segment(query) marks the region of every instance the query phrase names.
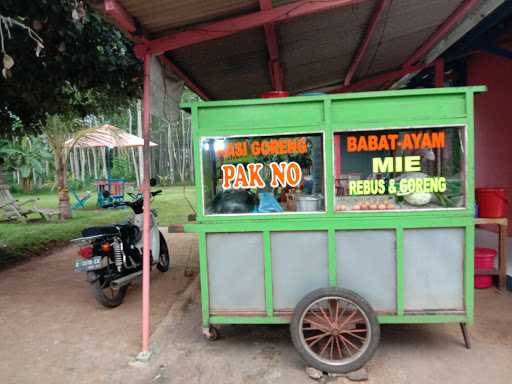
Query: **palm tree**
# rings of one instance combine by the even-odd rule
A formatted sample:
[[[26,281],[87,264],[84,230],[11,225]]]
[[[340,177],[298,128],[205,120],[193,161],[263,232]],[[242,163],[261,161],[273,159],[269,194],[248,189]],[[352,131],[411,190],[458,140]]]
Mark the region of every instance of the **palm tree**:
[[[60,216],[62,220],[72,218],[69,194],[67,187],[67,161],[68,149],[65,144],[66,140],[71,134],[79,129],[80,125],[79,120],[71,117],[54,114],[52,115],[47,115],[45,121],[41,126],[42,130],[46,135],[54,156],[56,175],[56,181],[59,197],[59,204]]]
[[[92,133],[99,135],[110,135],[117,139],[120,131],[114,127],[108,128],[103,127],[83,128],[84,122],[72,116],[53,114],[55,115],[47,115],[45,123],[42,126],[42,130],[46,135],[54,156],[56,173],[56,183],[59,195],[59,209],[62,220],[71,218],[71,212],[69,194],[67,187],[67,164],[68,156],[80,139]],[[71,146],[66,142],[71,136],[73,140]]]

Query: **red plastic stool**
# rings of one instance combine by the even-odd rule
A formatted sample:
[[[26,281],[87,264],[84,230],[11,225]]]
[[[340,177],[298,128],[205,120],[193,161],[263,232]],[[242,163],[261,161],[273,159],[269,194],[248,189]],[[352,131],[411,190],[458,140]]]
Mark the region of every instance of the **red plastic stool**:
[[[474,284],[475,288],[480,289],[490,288],[493,284],[492,275],[476,275],[476,269],[483,269],[490,270],[494,269],[494,259],[497,255],[497,253],[494,249],[486,248],[481,248],[477,247],[475,250],[475,269]]]

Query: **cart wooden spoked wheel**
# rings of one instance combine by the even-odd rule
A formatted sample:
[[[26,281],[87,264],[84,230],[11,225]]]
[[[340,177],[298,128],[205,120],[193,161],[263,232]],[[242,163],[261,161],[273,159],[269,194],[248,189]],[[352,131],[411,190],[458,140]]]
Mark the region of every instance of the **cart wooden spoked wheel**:
[[[375,313],[366,300],[354,292],[339,288],[324,288],[313,291],[301,300],[295,309],[290,326],[292,339],[295,347],[304,360],[310,365],[324,372],[333,373],[346,373],[361,368],[373,355],[380,340],[380,327]]]

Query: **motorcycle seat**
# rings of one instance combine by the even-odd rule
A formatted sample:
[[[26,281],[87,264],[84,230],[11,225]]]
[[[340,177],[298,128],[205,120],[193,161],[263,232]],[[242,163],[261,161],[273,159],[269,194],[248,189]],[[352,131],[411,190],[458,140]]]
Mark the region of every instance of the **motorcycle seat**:
[[[121,234],[121,237],[134,243],[139,241],[142,236],[142,231],[136,226],[127,223],[125,224],[111,225],[92,227],[87,228],[82,231],[82,237],[88,237],[100,235],[112,236]]]
[[[118,226],[110,225],[106,225],[108,226],[102,226],[90,227],[83,230],[82,231],[82,236],[84,237],[88,237],[100,235],[115,235],[119,234]]]

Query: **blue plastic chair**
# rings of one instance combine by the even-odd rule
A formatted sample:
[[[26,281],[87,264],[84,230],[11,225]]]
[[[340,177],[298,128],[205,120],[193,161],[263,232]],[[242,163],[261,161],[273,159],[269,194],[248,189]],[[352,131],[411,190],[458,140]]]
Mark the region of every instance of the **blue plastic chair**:
[[[71,192],[73,196],[76,201],[75,204],[72,205],[72,209],[76,209],[85,208],[85,206],[87,202],[90,198],[92,196],[90,191],[86,191],[84,195],[80,195],[76,190],[71,189]]]

